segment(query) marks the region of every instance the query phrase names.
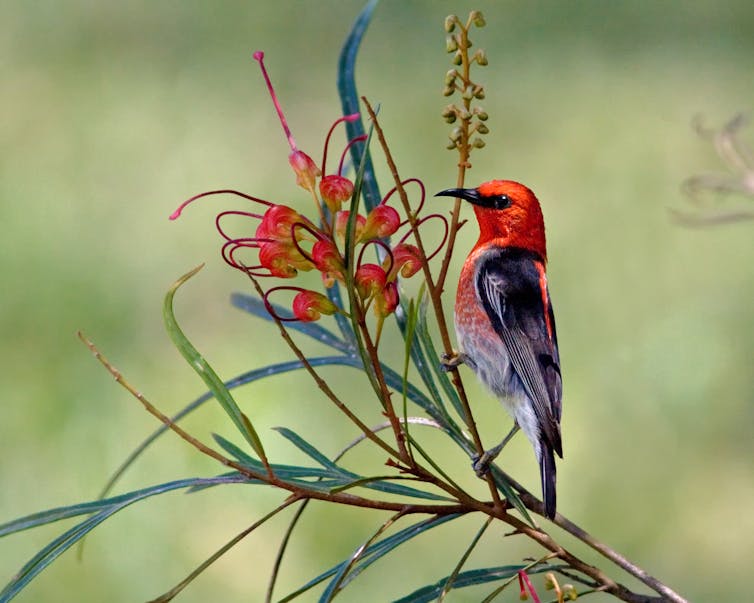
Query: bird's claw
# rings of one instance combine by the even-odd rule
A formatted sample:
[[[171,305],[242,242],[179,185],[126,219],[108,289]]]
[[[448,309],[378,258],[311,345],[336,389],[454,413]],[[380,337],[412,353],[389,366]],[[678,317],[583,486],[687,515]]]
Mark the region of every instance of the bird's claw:
[[[440,365],[443,371],[447,372],[452,370],[456,368],[460,365],[466,362],[466,356],[465,354],[453,351],[452,353],[443,353],[441,356],[441,360]]]
[[[491,463],[498,457],[503,448],[512,436],[518,429],[516,424],[511,431],[501,443],[479,455],[475,455],[472,460],[472,467],[478,477],[482,478],[489,472]]]
[[[480,455],[480,454],[475,455],[472,460],[472,467],[479,478],[484,478],[490,470],[490,466],[496,455],[492,455],[493,450],[489,450]]]

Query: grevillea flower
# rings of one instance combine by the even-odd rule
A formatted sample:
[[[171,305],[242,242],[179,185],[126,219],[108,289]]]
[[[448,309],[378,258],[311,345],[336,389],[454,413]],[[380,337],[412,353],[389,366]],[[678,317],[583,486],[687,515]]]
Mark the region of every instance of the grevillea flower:
[[[334,230],[337,238],[341,243],[345,242],[346,234],[350,217],[350,211],[346,210],[342,210],[336,214]],[[354,234],[357,241],[362,240],[362,233],[367,219],[363,216],[357,213]]]
[[[216,217],[215,224],[224,241],[221,254],[227,263],[255,278],[270,277],[293,279],[301,272],[316,270],[320,273],[325,287],[347,282],[346,235],[352,215],[351,210],[342,208],[354,195],[354,183],[342,174],[346,153],[352,144],[367,137],[361,136],[350,141],[341,154],[337,169],[333,174],[326,171],[327,152],[332,134],[339,124],[360,118],[358,114],[341,117],[332,124],[326,136],[321,166],[317,166],[311,157],[297,147],[264,64],[264,53],[258,52],[253,55],[258,62],[291,150],[288,160],[296,175],[297,184],[312,194],[316,203],[318,219],[312,220],[288,205],[274,203],[233,190],[218,190],[200,194],[186,201],[170,217],[176,219],[186,205],[201,197],[222,193],[234,194],[264,207],[259,213],[236,210],[223,211]],[[387,204],[397,189],[393,189],[367,216],[357,214],[353,218],[352,244],[356,246],[353,279],[358,300],[364,308],[371,307],[379,319],[379,329],[385,317],[395,311],[399,301],[398,277],[411,277],[422,267],[423,255],[418,248],[405,242],[410,230],[392,248],[388,239],[408,223],[393,206]],[[267,290],[263,298],[269,311],[281,320],[315,321],[322,316],[341,311],[331,299],[319,292],[292,286],[276,286]],[[292,315],[276,316],[274,305],[268,299],[269,295],[282,290],[297,292],[291,303]],[[251,219],[257,221],[256,225],[235,236],[226,231],[226,224],[229,219]],[[363,261],[364,253],[370,247],[374,247],[382,265]],[[402,183],[417,182],[421,193],[421,201],[414,214],[418,213],[424,202],[425,195],[422,183],[414,178]],[[432,215],[417,221],[412,217],[414,227],[432,218],[446,222],[442,216]],[[250,254],[253,259],[248,264],[239,258]]]
[[[255,235],[257,239],[285,240],[291,237],[291,230],[295,224],[299,223],[304,224],[309,224],[309,221],[300,214],[291,208],[284,205],[271,205],[264,215],[256,231]]]
[[[319,185],[320,193],[324,202],[332,214],[336,212],[342,207],[342,204],[350,199],[353,193],[354,185],[349,179],[339,175],[327,175],[322,178]]]
[[[289,157],[289,163],[296,174],[296,181],[299,186],[311,192],[315,192],[316,180],[321,174],[321,172],[312,159],[305,153],[295,148]]]
[[[359,236],[359,241],[364,241],[377,238],[385,238],[390,236],[397,231],[401,223],[400,214],[392,207],[385,204],[379,204],[367,216],[363,229]]]
[[[354,279],[357,291],[361,298],[367,304],[372,303],[375,314],[379,317],[384,317],[392,313],[398,305],[399,298],[396,280],[389,281],[387,272],[379,265],[369,263],[358,266]]]
[[[259,248],[259,259],[261,266],[269,270],[271,276],[276,276],[282,278],[292,278],[296,276],[299,270],[304,271],[308,271],[314,268],[313,263],[300,252],[298,248],[294,245],[278,241],[270,241],[261,244]]]
[[[393,277],[399,272],[401,276],[408,278],[417,273],[422,267],[423,263],[419,249],[416,246],[404,243],[400,243],[392,249],[393,263],[391,270]]]
[[[336,305],[328,298],[320,293],[309,290],[301,290],[294,298],[292,305],[293,313],[295,317],[303,322],[311,322],[319,319],[322,314],[331,315],[339,311]]]

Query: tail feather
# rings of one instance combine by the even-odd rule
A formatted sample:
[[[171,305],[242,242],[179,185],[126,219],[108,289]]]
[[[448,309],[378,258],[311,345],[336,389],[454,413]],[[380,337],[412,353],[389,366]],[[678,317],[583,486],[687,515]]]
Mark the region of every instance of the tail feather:
[[[556,467],[553,447],[544,440],[540,440],[540,459],[539,459],[545,516],[550,519],[554,519],[556,512]]]

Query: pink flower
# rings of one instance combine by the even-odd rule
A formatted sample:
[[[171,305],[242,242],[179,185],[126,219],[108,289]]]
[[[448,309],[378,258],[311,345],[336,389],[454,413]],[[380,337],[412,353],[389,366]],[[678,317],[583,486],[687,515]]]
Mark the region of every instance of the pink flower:
[[[357,290],[360,296],[363,300],[367,300],[373,296],[380,293],[387,283],[387,275],[384,269],[380,265],[368,263],[362,265],[357,268],[354,279]]]
[[[390,274],[395,275],[400,272],[401,276],[407,278],[412,276],[418,272],[422,267],[421,255],[418,248],[413,245],[405,243],[401,243],[392,248],[393,262]]]
[[[324,202],[332,214],[340,210],[343,203],[350,200],[353,193],[354,187],[353,183],[347,178],[337,175],[330,175],[322,177],[319,186],[320,193]]]
[[[348,222],[350,218],[350,210],[343,210],[336,213],[335,226],[335,233],[340,241],[345,241],[345,235],[347,230]],[[363,232],[364,227],[366,223],[366,219],[360,214],[356,216],[355,235],[355,239],[359,241]]]
[[[309,290],[301,290],[294,298],[292,305],[292,309],[295,317],[303,322],[309,322],[318,320],[322,314],[331,315],[338,311],[338,308],[325,296],[317,292]]]
[[[282,205],[271,205],[264,215],[259,225],[256,230],[255,236],[259,239],[290,240],[292,226],[297,223],[310,224],[303,216],[288,206]]]
[[[306,190],[313,192],[316,190],[316,179],[321,175],[321,171],[307,154],[295,148],[289,156],[289,162],[291,166],[296,174],[296,180],[297,184]]]
[[[366,240],[376,238],[385,238],[390,236],[398,230],[401,222],[399,214],[395,209],[388,205],[380,204],[373,209],[366,218],[366,222],[363,231],[360,233],[359,240]]]
[[[283,278],[291,278],[296,276],[299,270],[309,271],[314,267],[308,259],[304,257],[294,245],[276,241],[270,241],[261,244],[259,250],[259,259],[261,266],[269,270],[271,276]]]

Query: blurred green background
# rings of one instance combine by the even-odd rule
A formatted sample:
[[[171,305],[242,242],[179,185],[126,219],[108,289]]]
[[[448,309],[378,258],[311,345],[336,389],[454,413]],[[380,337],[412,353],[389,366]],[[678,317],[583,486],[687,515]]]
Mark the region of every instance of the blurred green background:
[[[722,168],[716,154],[689,127],[695,113],[718,125],[754,104],[754,7],[749,0],[653,2],[382,2],[357,62],[360,92],[382,105],[381,119],[403,175],[421,177],[431,192],[455,185],[455,156],[444,149],[448,127],[441,119],[443,74],[449,67],[442,26],[445,15],[481,8],[489,24],[472,38],[489,53],[490,66],[476,74],[487,85],[488,147],[474,156],[469,185],[496,177],[521,180],[538,192],[548,225],[551,289],[557,316],[565,385],[564,458],[559,470],[559,510],[695,602],[749,600],[754,558],[754,372],[754,254],[752,222],[696,231],[673,224],[667,209],[687,206],[678,185],[688,175]],[[45,508],[92,499],[116,466],[156,423],[102,370],[74,335],[81,328],[144,394],[171,413],[203,391],[200,382],[174,351],[161,326],[161,302],[173,279],[202,261],[208,267],[179,293],[176,312],[186,331],[224,378],[290,356],[271,327],[230,307],[227,295],[250,286],[221,262],[212,219],[218,209],[245,207],[234,199],[200,201],[175,224],[166,218],[180,201],[204,189],[231,188],[309,208],[286,163],[287,147],[251,53],[262,48],[299,145],[318,158],[324,134],[340,110],[334,85],[337,54],[361,1],[278,2],[28,2],[8,0],[0,4],[0,220],[1,311],[0,522]],[[100,527],[88,540],[83,564],[69,552],[41,575],[17,601],[140,601],[163,593],[226,541],[282,499],[274,491],[235,487],[156,498],[128,509]],[[238,400],[256,422],[271,456],[282,463],[301,459],[270,427],[290,425],[330,455],[355,436],[308,379],[304,375],[272,379],[238,391]],[[388,601],[449,573],[480,523],[471,517],[412,542],[399,556],[370,569],[341,598],[351,601]],[[282,576],[281,595],[348,554],[377,528],[378,518],[354,509],[327,510],[316,504],[296,535]],[[278,518],[244,541],[187,589],[180,601],[253,601],[261,598],[286,518]],[[121,492],[178,477],[213,474],[217,468],[169,435],[126,475]],[[62,524],[0,540],[0,583],[62,530]],[[539,554],[535,548],[496,532],[486,535],[469,566],[499,565]],[[498,405],[467,378],[485,441],[492,442],[511,425]],[[503,465],[538,493],[536,466],[524,438],[517,438],[503,457]],[[233,435],[221,411],[207,406],[185,423],[205,441],[210,431]],[[485,496],[463,457],[430,437],[433,448],[459,479]],[[339,392],[362,391],[360,375],[325,370]],[[378,417],[369,397],[352,402],[372,422]],[[477,601],[487,589],[455,593],[451,601]],[[466,227],[458,250],[469,248],[476,233]],[[391,354],[401,363],[402,349],[393,337]],[[353,458],[380,465],[367,451]]]

